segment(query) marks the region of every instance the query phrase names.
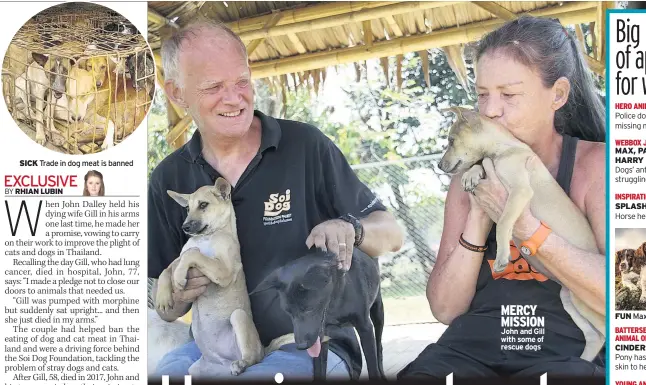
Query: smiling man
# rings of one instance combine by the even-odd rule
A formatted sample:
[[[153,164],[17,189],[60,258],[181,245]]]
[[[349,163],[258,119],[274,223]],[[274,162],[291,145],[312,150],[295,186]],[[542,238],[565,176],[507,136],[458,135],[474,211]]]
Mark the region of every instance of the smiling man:
[[[151,175],[149,189],[149,277],[155,278],[178,256],[187,238],[181,227],[186,214],[167,194],[167,190],[190,193],[222,176],[233,186],[232,199],[236,213],[243,267],[249,292],[273,270],[301,256],[313,245],[339,254],[339,268],[349,269],[354,252],[375,256],[400,249],[403,233],[394,218],[354,173],[338,148],[317,128],[307,124],[273,118],[253,109],[254,94],[245,46],[238,36],[222,25],[204,19],[182,28],[162,45],[166,93],[177,104],[187,109],[199,128],[190,141],[161,162]],[[250,367],[240,376],[271,379],[279,372],[287,378],[312,378],[313,363],[305,350],[297,350],[294,344],[288,344],[268,356],[259,364]],[[328,360],[328,377],[358,378],[363,360],[353,329],[329,327],[328,333],[331,338]],[[280,309],[277,292],[271,290],[251,297],[252,314],[262,342],[266,347],[272,340],[293,332],[290,316]],[[193,301],[203,293],[210,281],[197,270],[191,269],[185,289],[174,294],[175,308],[160,314],[164,320],[171,321],[187,313]],[[192,341],[170,353],[160,362],[157,375],[183,376],[202,353]]]

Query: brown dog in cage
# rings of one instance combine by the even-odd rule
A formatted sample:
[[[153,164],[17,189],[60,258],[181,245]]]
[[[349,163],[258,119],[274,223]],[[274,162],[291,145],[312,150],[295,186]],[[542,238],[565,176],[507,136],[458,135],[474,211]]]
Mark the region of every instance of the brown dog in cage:
[[[139,31],[127,21],[94,5],[82,5],[71,7],[61,5],[39,14],[26,23],[15,36],[3,62],[3,86],[5,93],[5,100],[15,120],[25,123],[36,131],[36,141],[43,146],[49,141],[55,146],[62,147],[73,153],[93,151],[100,145],[104,150],[131,133],[146,115],[154,93],[154,66],[151,53]],[[86,142],[89,146],[78,147]]]
[[[149,105],[152,100],[149,92],[145,89],[138,89],[134,81],[126,77],[124,73],[119,70],[118,61],[102,56],[87,59],[71,70],[68,85],[68,91],[71,95],[70,103],[65,103],[64,99],[57,103],[51,117],[55,120],[66,122],[71,110],[74,123],[70,128],[82,141],[103,141],[101,146],[104,150],[113,146],[115,138],[122,139],[132,133],[145,117]]]
[[[87,94],[94,86],[90,84],[80,84],[76,80],[75,71],[84,71],[91,79],[97,79],[95,85],[100,87],[107,75],[108,66],[98,66],[88,71],[84,70],[87,61],[53,54],[48,55],[32,52],[33,61],[29,66],[24,74],[15,79],[14,108],[35,123],[36,133],[36,142],[44,146],[48,137],[52,140],[57,133],[60,138],[69,138],[69,133],[53,130],[53,119],[66,122],[69,126],[70,122],[80,122],[85,118],[87,107],[93,98]],[[85,49],[84,44],[73,42],[62,44],[60,50],[77,50]]]

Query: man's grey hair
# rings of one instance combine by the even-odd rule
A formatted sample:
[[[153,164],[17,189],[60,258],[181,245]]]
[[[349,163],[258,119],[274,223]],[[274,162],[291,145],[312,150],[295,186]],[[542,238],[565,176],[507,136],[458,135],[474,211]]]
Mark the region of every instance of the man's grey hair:
[[[171,37],[164,41],[161,48],[162,65],[164,71],[165,79],[174,81],[178,86],[182,87],[179,75],[179,56],[183,43],[185,40],[197,37],[199,33],[208,30],[232,39],[235,43],[239,45],[240,51],[246,61],[248,61],[246,46],[239,36],[223,23],[212,19],[201,17],[176,31]]]

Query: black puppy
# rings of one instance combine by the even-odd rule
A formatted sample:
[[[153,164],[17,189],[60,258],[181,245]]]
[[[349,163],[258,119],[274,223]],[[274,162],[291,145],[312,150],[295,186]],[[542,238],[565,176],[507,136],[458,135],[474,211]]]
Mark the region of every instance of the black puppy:
[[[149,50],[143,50],[131,55],[126,58],[126,66],[132,80],[133,86],[137,91],[144,89],[148,89],[150,98],[152,99],[154,92],[154,84],[155,80],[153,76],[154,72],[154,62]]]
[[[385,379],[383,368],[382,337],[384,322],[384,312],[380,289],[380,277],[377,260],[357,250],[354,254],[350,269],[346,272],[338,268],[337,256],[330,252],[316,250],[274,271],[259,284],[250,294],[272,289],[278,290],[281,307],[292,319],[296,344],[298,349],[307,349],[310,356],[314,358],[314,379],[325,379],[327,363],[327,343],[325,343],[325,325],[347,326],[353,326],[359,334],[361,347],[365,356],[370,379]]]

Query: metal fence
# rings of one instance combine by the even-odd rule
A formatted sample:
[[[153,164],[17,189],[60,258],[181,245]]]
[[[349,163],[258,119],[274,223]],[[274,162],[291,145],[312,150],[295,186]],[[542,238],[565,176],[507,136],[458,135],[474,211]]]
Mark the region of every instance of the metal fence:
[[[434,264],[439,247],[443,222],[444,203],[446,194],[444,187],[448,180],[444,180],[434,172],[440,156],[434,155],[386,162],[367,163],[353,166],[356,174],[380,199],[396,217],[405,233],[404,246],[397,252],[384,255],[379,258],[381,270],[382,292],[383,297],[404,297],[424,295],[430,270]]]

